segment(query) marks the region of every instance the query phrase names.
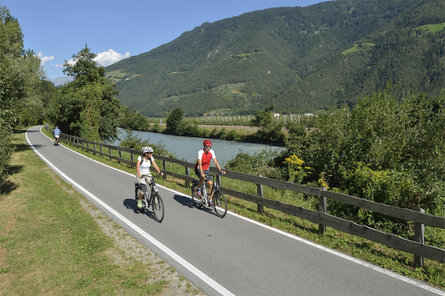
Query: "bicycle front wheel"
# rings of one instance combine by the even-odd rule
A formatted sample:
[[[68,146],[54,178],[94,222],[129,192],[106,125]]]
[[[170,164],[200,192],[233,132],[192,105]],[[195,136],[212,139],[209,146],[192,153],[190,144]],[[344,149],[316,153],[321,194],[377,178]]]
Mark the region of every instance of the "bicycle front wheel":
[[[223,193],[219,191],[218,191],[214,193],[213,200],[214,204],[214,208],[216,215],[222,218],[226,215],[227,211],[227,201]]]
[[[202,197],[203,196],[198,195],[197,192],[197,186],[192,186],[191,190],[191,194],[193,203],[196,208],[201,208],[203,204]]]
[[[159,193],[154,193],[154,195],[152,199],[152,208],[155,220],[160,223],[163,221],[164,217],[164,204],[162,199]]]

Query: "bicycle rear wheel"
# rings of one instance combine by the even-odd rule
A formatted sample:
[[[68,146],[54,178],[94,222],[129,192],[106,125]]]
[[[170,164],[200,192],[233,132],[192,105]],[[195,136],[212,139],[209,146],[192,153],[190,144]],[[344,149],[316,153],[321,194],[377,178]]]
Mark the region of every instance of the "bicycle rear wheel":
[[[203,205],[202,196],[198,195],[197,192],[198,187],[195,185],[191,187],[191,194],[193,203],[196,208],[201,208]]]
[[[216,193],[215,191],[213,198],[214,208],[216,215],[222,218],[226,215],[227,211],[227,201],[223,193],[219,191],[217,191]]]
[[[156,192],[153,197],[152,200],[152,208],[155,220],[160,223],[163,221],[164,217],[164,204],[162,199],[160,195]]]

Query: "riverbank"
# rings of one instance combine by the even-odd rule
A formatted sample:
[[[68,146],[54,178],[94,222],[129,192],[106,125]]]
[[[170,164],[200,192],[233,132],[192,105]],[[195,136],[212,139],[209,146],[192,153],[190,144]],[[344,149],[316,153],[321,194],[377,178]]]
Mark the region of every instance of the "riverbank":
[[[279,130],[269,130],[253,126],[216,125],[203,125],[201,124],[197,125],[185,124],[179,128],[174,132],[166,132],[166,124],[150,123],[147,128],[142,131],[166,134],[170,134],[180,136],[199,137],[249,143],[271,145],[285,147],[285,138],[287,137],[288,133],[287,129],[283,127]]]
[[[139,131],[132,131],[132,135],[139,138],[144,141],[148,141],[152,145],[162,146],[166,150],[177,158],[181,160],[192,162],[196,161],[198,150],[202,148],[202,143],[205,138],[198,137],[180,136],[168,134]],[[281,151],[285,148],[256,143],[248,143],[216,139],[212,139],[213,146],[220,164],[224,166],[229,161],[235,158],[240,153],[248,154],[252,156],[265,150],[270,151]],[[120,138],[125,139],[127,134],[122,130],[119,130]],[[120,142],[116,140],[113,145],[119,146]]]

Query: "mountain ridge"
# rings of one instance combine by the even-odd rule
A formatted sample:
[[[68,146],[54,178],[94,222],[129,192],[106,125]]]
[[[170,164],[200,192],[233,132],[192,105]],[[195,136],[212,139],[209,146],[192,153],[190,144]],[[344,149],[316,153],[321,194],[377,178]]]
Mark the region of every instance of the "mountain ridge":
[[[179,107],[183,109],[186,116],[193,116],[209,114],[251,114],[269,105],[275,105],[280,112],[289,113],[312,112],[345,102],[353,104],[361,93],[349,83],[357,83],[357,71],[371,60],[376,60],[376,56],[354,57],[354,44],[378,44],[372,37],[404,13],[411,11],[416,15],[421,8],[436,4],[439,13],[444,9],[438,0],[420,1],[413,0],[389,1],[340,0],[320,3],[309,7],[275,8],[251,12],[211,23],[204,23],[190,31],[185,32],[175,39],[148,52],[121,61],[106,68],[107,76],[116,82],[120,100],[125,104],[134,107],[147,116],[164,116],[173,109]],[[343,58],[342,53],[349,49],[353,51],[347,58],[353,61],[350,66],[341,65],[337,60]],[[336,62],[345,77],[336,77],[338,69],[332,68]],[[436,16],[438,23],[443,18]]]

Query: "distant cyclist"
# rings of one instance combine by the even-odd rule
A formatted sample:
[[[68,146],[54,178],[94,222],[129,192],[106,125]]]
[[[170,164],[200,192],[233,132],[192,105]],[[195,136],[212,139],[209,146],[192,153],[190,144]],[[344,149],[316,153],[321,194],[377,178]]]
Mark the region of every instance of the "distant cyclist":
[[[147,184],[149,184],[152,177],[150,170],[151,164],[162,177],[164,175],[160,170],[155,161],[152,155],[153,153],[153,148],[147,146],[142,148],[142,156],[138,156],[137,161],[136,167],[137,173],[137,180],[143,192],[139,192],[137,204],[138,208],[142,208],[142,200],[144,196],[147,191]]]
[[[210,203],[210,206],[213,206],[213,202],[212,200],[213,196],[213,192],[211,190],[213,185],[209,169],[212,158],[218,170],[223,174],[226,172],[222,170],[216,158],[215,152],[211,149],[212,147],[212,142],[209,140],[203,140],[203,149],[198,151],[198,157],[195,166],[195,174],[199,177],[198,190],[198,194],[202,194],[201,189],[200,189],[205,180],[209,188],[209,192],[212,192],[212,197],[211,195],[209,199]]]
[[[57,125],[53,131],[54,139],[54,144],[58,144],[61,133],[61,131],[58,127]]]

